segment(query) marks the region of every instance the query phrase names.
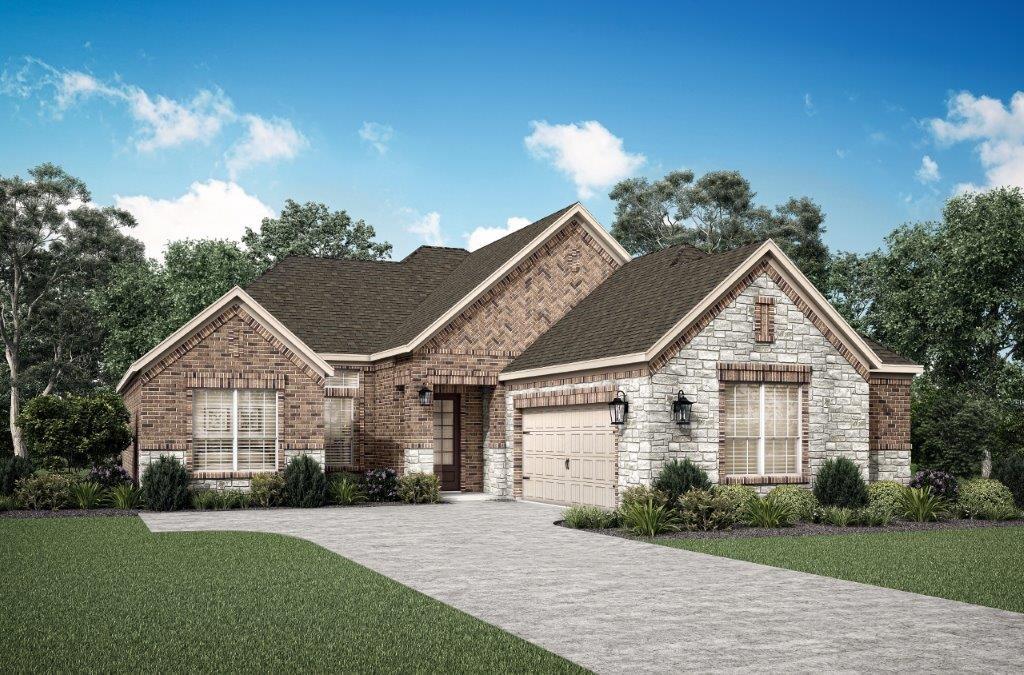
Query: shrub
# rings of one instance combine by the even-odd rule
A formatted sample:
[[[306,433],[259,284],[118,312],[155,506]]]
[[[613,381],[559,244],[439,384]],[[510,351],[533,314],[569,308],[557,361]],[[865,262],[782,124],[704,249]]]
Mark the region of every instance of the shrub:
[[[818,510],[816,514],[816,520],[821,523],[834,526],[845,527],[855,524],[856,513],[854,509],[833,506],[829,506]]]
[[[85,396],[38,396],[28,401],[18,418],[30,454],[43,460],[57,458],[73,468],[114,460],[130,442],[132,435],[128,424],[129,416],[120,396],[111,391],[103,391]]]
[[[931,494],[949,502],[956,502],[959,497],[959,484],[954,476],[944,471],[933,469],[926,469],[918,471],[909,482],[909,488],[929,488]]]
[[[328,488],[329,496],[332,503],[344,506],[356,505],[366,501],[366,495],[359,484],[348,475],[340,475],[334,477],[330,482]]]
[[[625,489],[622,493],[621,498],[621,506],[624,507],[634,504],[645,503],[649,501],[656,505],[665,506],[668,502],[667,496],[662,492],[648,485],[636,485]]]
[[[867,526],[886,526],[890,524],[898,510],[894,511],[887,505],[879,503],[880,504],[871,504],[867,507],[855,510],[851,524]]]
[[[962,481],[960,485],[960,497],[957,507],[959,514],[965,518],[993,520],[1016,518],[1018,514],[1014,505],[1013,496],[1009,489],[999,481],[992,479],[976,478]]]
[[[781,485],[773,488],[768,495],[772,499],[789,505],[792,510],[794,519],[798,521],[809,522],[813,521],[815,511],[820,505],[811,490],[794,485]]]
[[[398,493],[401,500],[407,503],[436,503],[440,501],[440,481],[436,475],[422,472],[412,472],[402,476],[398,483]]]
[[[739,513],[751,497],[757,497],[757,491],[748,485],[714,485],[711,491],[722,497]]]
[[[855,508],[866,506],[868,502],[868,494],[865,482],[857,465],[847,457],[839,457],[826,460],[819,470],[813,486],[814,495],[823,506],[836,506],[846,508]]]
[[[692,489],[682,495],[678,500],[677,507],[681,525],[684,529],[705,531],[714,530],[730,530],[736,523],[745,502],[737,502],[738,495],[734,492],[728,493],[712,490]]]
[[[569,527],[579,529],[601,529],[611,527],[616,519],[613,514],[594,506],[577,505],[565,509],[562,514],[563,524]]]
[[[104,489],[108,490],[120,484],[132,482],[132,478],[125,469],[118,465],[112,464],[101,464],[99,465],[94,465],[90,471],[87,480],[98,484]]]
[[[66,508],[74,503],[72,492],[73,486],[79,482],[77,474],[66,472],[49,472],[41,471],[18,481],[14,495],[16,500],[28,509],[37,510],[56,510]]]
[[[130,483],[125,483],[116,486],[109,491],[106,500],[107,504],[117,509],[130,510],[135,510],[142,506],[143,498],[142,491],[138,488]]]
[[[97,507],[101,503],[103,494],[103,489],[98,483],[90,481],[77,483],[71,487],[71,494],[75,504],[81,509],[92,509]]]
[[[930,487],[908,487],[903,492],[900,504],[903,516],[910,520],[917,522],[925,522],[936,521],[945,516],[947,512],[944,500],[939,496],[932,493]]]
[[[284,493],[288,506],[305,508],[318,507],[324,505],[326,494],[326,477],[317,461],[307,455],[299,455],[290,460],[284,471],[285,488]]]
[[[795,519],[793,507],[789,502],[768,497],[762,498],[754,496],[745,505],[741,515],[743,522],[751,527],[772,528],[787,527],[792,526]]]
[[[620,509],[620,516],[623,527],[636,535],[648,537],[653,537],[666,532],[679,531],[678,518],[675,513],[664,505],[657,505],[652,501],[633,503]]]
[[[13,456],[0,459],[0,495],[10,496],[14,494],[17,482],[32,475],[34,469],[32,464],[27,458],[19,456]]]
[[[994,467],[992,477],[998,480],[1006,486],[1012,494],[1017,507],[1024,508],[1024,455],[1019,453],[1006,456],[1000,459]]]
[[[698,489],[707,490],[711,488],[711,483],[706,472],[688,459],[682,461],[674,460],[666,464],[662,469],[657,478],[653,483],[653,487],[666,495],[668,504],[673,505],[677,504],[679,497],[691,489]]]
[[[364,477],[364,488],[369,500],[375,502],[381,502],[396,501],[398,498],[397,485],[397,475],[395,471],[391,469],[373,469],[365,472]]]
[[[280,474],[281,473],[262,473],[254,475],[250,482],[250,494],[254,504],[261,507],[271,507],[280,506],[284,501],[285,478]]]
[[[218,497],[215,491],[208,488],[199,488],[191,491],[191,502],[193,509],[201,511],[212,510],[216,509],[218,501]]]
[[[5,495],[0,495],[0,512],[15,510],[18,508],[18,504],[16,500],[11,496]]]
[[[188,503],[188,491],[189,479],[187,471],[178,459],[168,456],[160,456],[157,460],[148,465],[142,476],[141,487],[146,506],[150,509],[156,511],[172,511],[184,508]]]
[[[891,516],[900,513],[903,495],[906,487],[895,481],[880,481],[868,485],[868,508],[873,509],[876,514],[886,510]]]

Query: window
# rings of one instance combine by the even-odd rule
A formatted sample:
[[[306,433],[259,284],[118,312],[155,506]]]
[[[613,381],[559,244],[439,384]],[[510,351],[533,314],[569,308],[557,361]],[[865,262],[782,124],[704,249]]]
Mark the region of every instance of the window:
[[[329,388],[356,388],[359,386],[360,374],[359,370],[345,370],[335,369],[335,375],[327,378],[326,385]]]
[[[325,442],[325,458],[327,466],[333,468],[350,467],[354,465],[354,398],[348,397],[324,398]]]
[[[275,470],[277,465],[277,413],[276,390],[195,389],[193,393],[193,443],[194,465],[197,470],[220,471],[246,471]]]
[[[769,475],[801,473],[801,428],[802,386],[787,384],[728,384],[725,389],[725,412],[723,423],[725,427],[724,468],[726,475]]]

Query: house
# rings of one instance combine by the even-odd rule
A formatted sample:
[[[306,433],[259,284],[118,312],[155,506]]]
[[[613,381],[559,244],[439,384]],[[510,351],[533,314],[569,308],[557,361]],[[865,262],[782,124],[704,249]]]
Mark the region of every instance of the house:
[[[853,330],[771,240],[714,255],[683,245],[633,259],[578,202],[474,251],[422,246],[400,261],[354,261],[290,257],[245,288],[234,288],[132,365],[119,384],[136,434],[122,461],[137,477],[160,454],[178,457],[196,480],[218,487],[244,487],[255,473],[280,470],[293,455],[310,454],[329,470],[384,468],[438,473],[443,488],[554,502],[612,506],[623,488],[649,482],[671,458],[690,457],[719,482],[766,486],[810,482],[822,460],[842,454],[856,461],[867,479],[909,479],[910,382],[921,368]]]

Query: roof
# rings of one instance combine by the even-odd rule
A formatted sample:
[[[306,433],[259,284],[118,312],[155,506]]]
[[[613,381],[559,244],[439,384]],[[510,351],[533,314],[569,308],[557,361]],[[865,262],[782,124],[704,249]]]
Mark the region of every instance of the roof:
[[[916,365],[916,362],[900,355],[891,349],[862,333],[858,333],[861,337],[878,356],[884,364],[891,365]]]

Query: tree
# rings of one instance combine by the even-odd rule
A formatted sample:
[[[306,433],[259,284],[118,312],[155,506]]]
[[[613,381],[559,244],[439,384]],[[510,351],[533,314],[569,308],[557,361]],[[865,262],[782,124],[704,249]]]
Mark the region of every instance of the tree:
[[[767,238],[774,239],[814,282],[819,285],[826,280],[828,250],[822,240],[824,216],[818,205],[808,198],[793,198],[773,209],[754,205],[755,193],[746,179],[736,171],[717,171],[708,173],[696,180],[693,171],[672,171],[662,179],[652,183],[645,178],[630,178],[617,183],[608,196],[617,202],[612,233],[632,254],[641,255],[681,243],[688,243],[707,252],[726,251],[751,242]]]
[[[57,460],[67,466],[78,468],[105,463],[118,456],[131,440],[131,431],[128,425],[129,415],[120,396],[110,391],[101,391],[87,396],[72,395],[63,397],[47,395],[37,396],[27,403],[19,417],[27,447],[37,460],[47,463]]]
[[[301,204],[289,199],[278,218],[264,218],[258,231],[247,228],[242,240],[254,261],[264,269],[290,255],[301,255],[325,258],[341,258],[365,260],[376,260],[389,258],[392,247],[390,243],[373,241],[376,233],[373,227],[361,220],[354,221],[344,210],[331,212],[325,204],[312,202]]]
[[[30,391],[53,392],[62,376],[82,368],[88,372],[95,365],[100,339],[90,327],[88,298],[93,289],[104,283],[112,267],[122,262],[142,259],[142,244],[120,232],[118,228],[134,226],[134,219],[123,210],[89,207],[90,195],[84,184],[53,164],[43,164],[30,170],[30,179],[0,177],[0,337],[4,345],[9,402],[9,428],[14,453],[24,457],[26,450],[17,421],[22,402]]]

